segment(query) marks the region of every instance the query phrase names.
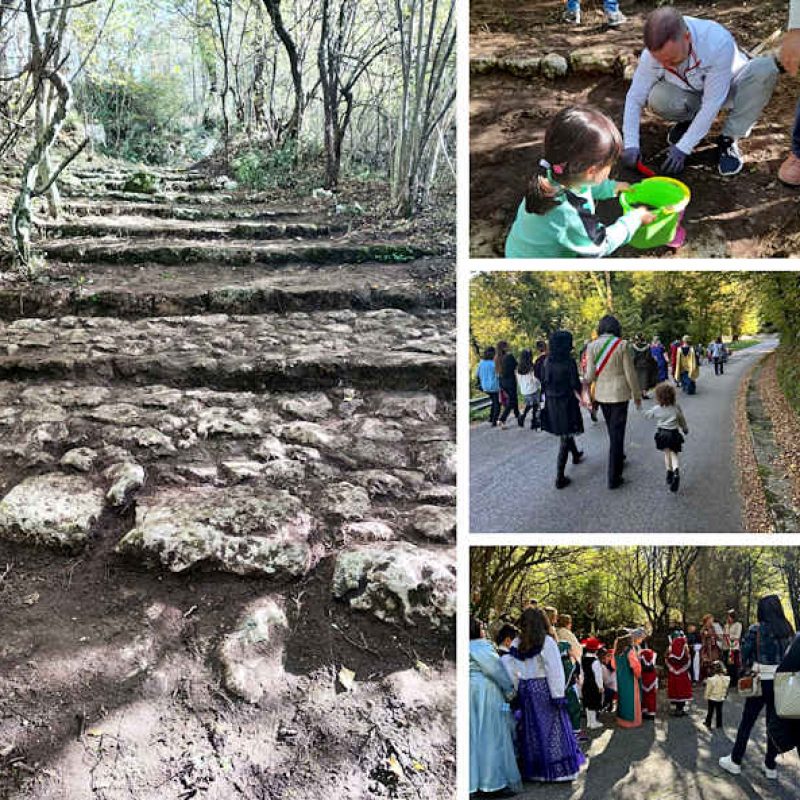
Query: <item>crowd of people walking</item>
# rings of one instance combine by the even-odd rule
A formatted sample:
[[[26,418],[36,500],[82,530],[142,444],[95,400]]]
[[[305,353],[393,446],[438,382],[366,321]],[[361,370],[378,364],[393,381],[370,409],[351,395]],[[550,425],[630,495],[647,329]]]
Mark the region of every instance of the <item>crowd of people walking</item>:
[[[523,781],[558,782],[575,780],[588,759],[581,746],[590,740],[589,733],[614,722],[621,729],[637,728],[658,715],[661,676],[666,675],[666,695],[673,717],[686,717],[701,690],[706,703],[702,724],[710,730],[723,728],[725,700],[734,688],[747,696],[731,754],[718,760],[720,768],[738,775],[756,722],[764,709],[768,733],[762,770],[769,780],[777,777],[776,755],[795,748],[800,755],[800,719],[782,719],[776,711],[775,676],[781,672],[800,672],[800,640],[785,615],[778,595],[767,595],[758,601],[756,622],[743,634],[735,610],[728,610],[724,627],[708,613],[699,625],[672,625],[662,666],[643,626],[620,630],[608,648],[593,631],[573,633],[571,616],[532,599],[512,625],[506,613],[488,627],[475,617],[470,617],[470,792],[517,793]],[[756,676],[759,692],[747,693],[748,680]]]
[[[657,335],[649,341],[641,332],[630,341],[624,338],[619,319],[607,314],[598,323],[593,337],[585,342],[576,357],[572,333],[565,330],[554,331],[547,344],[543,339],[535,342],[535,349],[522,349],[518,361],[505,340],[485,349],[476,371],[477,386],[490,400],[489,425],[503,430],[512,413],[519,427],[524,428],[529,414],[531,430],[541,429],[559,438],[555,484],[557,489],[564,489],[572,482],[565,472],[571,455],[573,465],[584,459],[575,438],[584,432],[583,408],[594,424],[600,411],[605,421],[609,440],[607,483],[609,489],[616,489],[624,483],[625,452],[624,445],[630,403],[641,410],[643,400],[651,399],[650,391],[654,389],[655,404],[644,411],[644,416],[655,423],[655,448],[663,453],[667,486],[674,493],[680,488],[680,457],[688,430],[687,420],[677,398],[677,388],[685,396],[695,395],[703,358],[714,364],[715,375],[722,375],[730,352],[719,336],[707,347],[693,344],[687,334],[665,347]],[[519,409],[519,396],[524,397],[524,409]]]

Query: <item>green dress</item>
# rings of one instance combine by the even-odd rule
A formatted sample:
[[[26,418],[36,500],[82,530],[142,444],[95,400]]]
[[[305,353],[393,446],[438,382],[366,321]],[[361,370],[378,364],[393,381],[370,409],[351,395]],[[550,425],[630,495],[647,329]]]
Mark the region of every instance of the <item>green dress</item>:
[[[629,646],[619,657],[615,656],[618,694],[617,723],[622,727],[638,727],[642,725],[641,702],[641,664],[635,647]]]
[[[577,731],[581,729],[581,717],[582,707],[577,685],[577,666],[572,660],[569,654],[571,647],[570,643],[562,640],[558,645],[564,670],[566,686],[565,695],[567,703],[567,710],[573,730]]]

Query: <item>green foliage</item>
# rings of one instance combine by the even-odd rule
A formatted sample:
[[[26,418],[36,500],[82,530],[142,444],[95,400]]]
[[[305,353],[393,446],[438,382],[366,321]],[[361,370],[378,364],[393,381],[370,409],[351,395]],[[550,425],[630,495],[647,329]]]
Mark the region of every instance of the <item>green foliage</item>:
[[[800,415],[800,346],[796,345],[792,347],[787,345],[783,345],[778,349],[777,358],[777,373],[779,383],[786,397],[796,414]]]
[[[232,164],[235,178],[241,184],[247,188],[260,191],[278,188],[291,188],[297,186],[296,147],[292,142],[281,147],[261,150],[250,149],[243,152],[234,158]]]
[[[123,192],[132,192],[146,194],[154,194],[157,192],[159,183],[158,177],[150,173],[140,171],[135,173],[128,178],[123,187]]]

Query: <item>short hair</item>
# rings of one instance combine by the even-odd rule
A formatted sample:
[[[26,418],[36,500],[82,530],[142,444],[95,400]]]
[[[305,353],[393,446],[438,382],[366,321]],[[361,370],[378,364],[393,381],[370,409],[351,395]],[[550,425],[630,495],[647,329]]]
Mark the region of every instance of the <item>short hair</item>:
[[[558,617],[558,627],[567,627],[572,621],[572,616],[569,614],[560,614]]]
[[[645,46],[651,53],[660,51],[668,42],[676,41],[688,31],[687,26],[681,13],[673,7],[666,6],[655,10],[647,16],[644,27],[644,40]]]
[[[479,620],[474,617],[470,617],[469,621],[470,631],[470,640],[473,640],[481,638],[481,624]]]
[[[537,340],[535,344],[536,350],[540,352],[544,352],[546,349],[546,342],[543,340]]]
[[[484,350],[483,357],[484,360],[493,360],[496,352],[494,346],[489,346]]]
[[[620,322],[614,315],[606,315],[600,319],[597,330],[599,335],[601,335],[609,333],[620,338],[622,333]]]
[[[509,624],[504,624],[496,634],[495,639],[496,644],[501,644],[505,639],[510,638],[514,639],[517,635],[517,629]]]
[[[655,387],[655,399],[659,406],[671,406],[676,404],[676,392],[674,387],[667,382],[662,382]]]

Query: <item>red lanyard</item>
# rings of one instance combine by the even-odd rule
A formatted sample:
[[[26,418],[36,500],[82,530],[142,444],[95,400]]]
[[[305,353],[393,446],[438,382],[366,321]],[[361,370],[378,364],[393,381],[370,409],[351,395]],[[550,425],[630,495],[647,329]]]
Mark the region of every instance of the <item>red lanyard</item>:
[[[691,89],[695,89],[687,79],[687,75],[701,66],[702,62],[697,56],[693,48],[693,43],[690,42],[690,49],[686,60],[690,62],[683,74],[670,67],[665,67],[666,70],[677,77],[687,85]],[[694,58],[694,64],[690,63],[693,56]]]

